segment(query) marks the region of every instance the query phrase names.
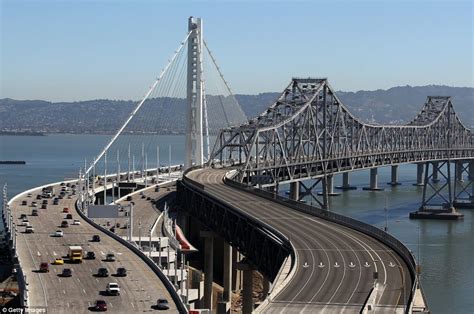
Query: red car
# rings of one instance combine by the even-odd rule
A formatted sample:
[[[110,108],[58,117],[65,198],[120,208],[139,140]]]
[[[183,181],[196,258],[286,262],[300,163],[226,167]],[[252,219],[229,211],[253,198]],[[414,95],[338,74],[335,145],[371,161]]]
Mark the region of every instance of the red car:
[[[105,301],[103,300],[96,300],[94,307],[94,310],[99,311],[107,311],[107,305]]]
[[[69,208],[63,208],[63,213],[69,213]]]
[[[42,272],[49,272],[49,264],[45,262],[42,262],[40,265],[39,271]]]

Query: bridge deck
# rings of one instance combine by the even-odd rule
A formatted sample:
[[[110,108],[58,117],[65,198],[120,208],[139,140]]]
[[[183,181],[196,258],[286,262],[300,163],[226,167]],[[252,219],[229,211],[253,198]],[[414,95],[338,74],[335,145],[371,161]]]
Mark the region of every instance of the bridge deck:
[[[15,220],[17,224],[21,223],[18,219],[21,214],[27,214],[29,222],[35,228],[35,233],[27,234],[23,232],[26,227],[18,227],[17,249],[20,261],[29,283],[29,306],[34,307],[48,306],[48,313],[86,313],[88,308],[97,298],[106,300],[109,310],[119,313],[131,313],[145,311],[149,311],[158,298],[164,297],[170,302],[171,312],[177,312],[176,307],[170,295],[158,277],[138,256],[115,240],[99,231],[80,218],[74,209],[75,197],[61,200],[58,206],[52,205],[52,200],[48,199],[49,204],[47,210],[38,208],[39,216],[31,216],[31,202],[36,201],[41,205],[41,200],[36,200],[36,195],[42,191],[38,189],[33,192],[30,198],[25,194],[15,199],[12,205]],[[81,245],[85,251],[95,251],[96,260],[85,260],[80,264],[68,264],[66,257],[69,245]],[[99,267],[106,267],[112,275],[118,267],[126,267],[128,273],[127,277],[119,277],[97,278],[93,276]],[[82,225],[70,225],[68,228],[58,228],[65,215],[62,211],[63,207],[68,207],[74,218],[80,221]],[[109,282],[118,282],[122,290],[120,297],[104,296],[100,294]],[[50,265],[50,273],[36,273],[41,262],[51,262],[58,257],[62,257],[66,260],[64,265]],[[63,278],[58,276],[64,268],[73,268],[73,275],[69,278]],[[108,252],[116,253],[117,262],[102,262]],[[50,234],[59,229],[64,230],[64,237],[51,237]],[[89,241],[94,234],[100,234],[101,242],[97,243]],[[28,206],[20,205],[22,200],[27,200]],[[56,185],[55,190],[60,188]]]
[[[206,168],[190,172],[187,177],[204,185],[206,191],[214,196],[267,223],[281,232],[289,238],[296,251],[296,271],[294,276],[284,289],[278,294],[266,309],[269,313],[279,312],[284,313],[320,310],[358,312],[368,297],[374,284],[373,271],[378,270],[378,282],[382,284],[383,290],[376,301],[381,308],[402,311],[403,300],[408,298],[412,284],[409,271],[402,259],[391,249],[373,238],[349,228],[302,213],[255,195],[235,189],[223,183],[223,177],[226,171]]]

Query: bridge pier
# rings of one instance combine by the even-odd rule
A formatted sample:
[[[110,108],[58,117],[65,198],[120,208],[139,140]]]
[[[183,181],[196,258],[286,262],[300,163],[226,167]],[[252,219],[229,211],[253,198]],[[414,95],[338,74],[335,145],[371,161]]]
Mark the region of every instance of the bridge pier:
[[[423,186],[424,184],[423,180],[424,168],[424,163],[417,163],[417,180],[415,184],[412,185],[417,186]],[[437,169],[439,168],[437,167],[436,167]]]
[[[341,193],[334,192],[334,178],[332,174],[326,176],[326,185],[327,195],[330,196],[339,196],[340,194]],[[324,193],[318,193],[319,196],[323,195],[324,197]]]
[[[222,301],[218,302],[217,314],[226,314],[230,313],[231,304],[232,286],[232,246],[224,241],[223,244],[223,288]]]
[[[213,298],[212,300],[213,292],[213,269],[214,247],[214,233],[210,231],[201,231],[200,236],[205,238],[204,263],[204,271],[205,275],[204,286],[204,300],[203,304],[204,308],[209,309],[212,313]]]
[[[391,167],[391,182],[388,183],[389,185],[394,186],[401,185],[400,181],[399,183],[398,180],[398,165],[394,165],[392,166]]]
[[[455,164],[455,181],[458,182],[464,182],[463,175],[463,161],[456,161]]]
[[[355,186],[351,186],[349,182],[349,172],[344,172],[342,175],[342,185],[340,186],[336,186],[336,189],[345,190],[354,190],[358,188]]]
[[[463,177],[463,173],[467,173],[467,182],[461,181],[456,180],[455,185],[455,196],[454,205],[458,208],[465,208],[474,209],[474,161],[457,161],[458,168],[460,173],[457,173],[458,179]],[[466,165],[463,164],[466,162]]]
[[[432,181],[433,183],[437,183],[440,182],[440,181],[438,177],[438,162],[433,162],[433,170]]]
[[[254,267],[248,263],[244,259],[244,261],[238,263],[237,268],[243,271],[243,279],[242,302],[242,314],[251,314],[253,311],[253,275]]]
[[[290,199],[298,201],[299,200],[300,188],[298,180],[297,182],[294,182],[290,183],[290,188],[289,195]]]
[[[374,191],[383,191],[383,188],[379,188],[378,185],[378,168],[371,168],[370,171],[370,186],[368,187],[363,187],[363,190]]]

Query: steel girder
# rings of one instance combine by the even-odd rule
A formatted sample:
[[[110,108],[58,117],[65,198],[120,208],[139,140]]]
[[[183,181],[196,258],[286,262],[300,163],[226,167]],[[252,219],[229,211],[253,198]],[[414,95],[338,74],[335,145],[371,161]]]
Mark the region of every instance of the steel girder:
[[[289,241],[282,234],[268,226],[226,203],[220,201],[214,197],[209,195],[195,183],[191,180],[183,176],[183,180],[178,181],[177,186],[177,190],[180,197],[176,199],[178,206],[192,216],[197,219],[206,227],[225,239],[230,244],[240,252],[260,271],[273,282],[286,258],[293,252]]]
[[[237,179],[241,182],[250,182],[251,176],[264,177],[272,184],[308,179],[332,173],[392,164],[433,160],[462,159],[474,158],[474,137],[472,132],[462,124],[455,112],[450,97],[438,96],[429,96],[419,114],[411,121],[405,125],[381,125],[364,123],[352,115],[338,98],[326,79],[302,79],[294,78],[276,101],[258,117],[241,126],[222,129],[212,151],[210,163],[229,163],[241,165]]]

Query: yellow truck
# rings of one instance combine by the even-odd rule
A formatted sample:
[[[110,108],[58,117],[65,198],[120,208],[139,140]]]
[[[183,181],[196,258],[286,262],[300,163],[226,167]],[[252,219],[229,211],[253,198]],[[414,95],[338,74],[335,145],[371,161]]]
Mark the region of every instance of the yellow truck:
[[[68,257],[71,262],[80,263],[82,263],[83,254],[83,250],[81,246],[70,246],[69,249]]]

